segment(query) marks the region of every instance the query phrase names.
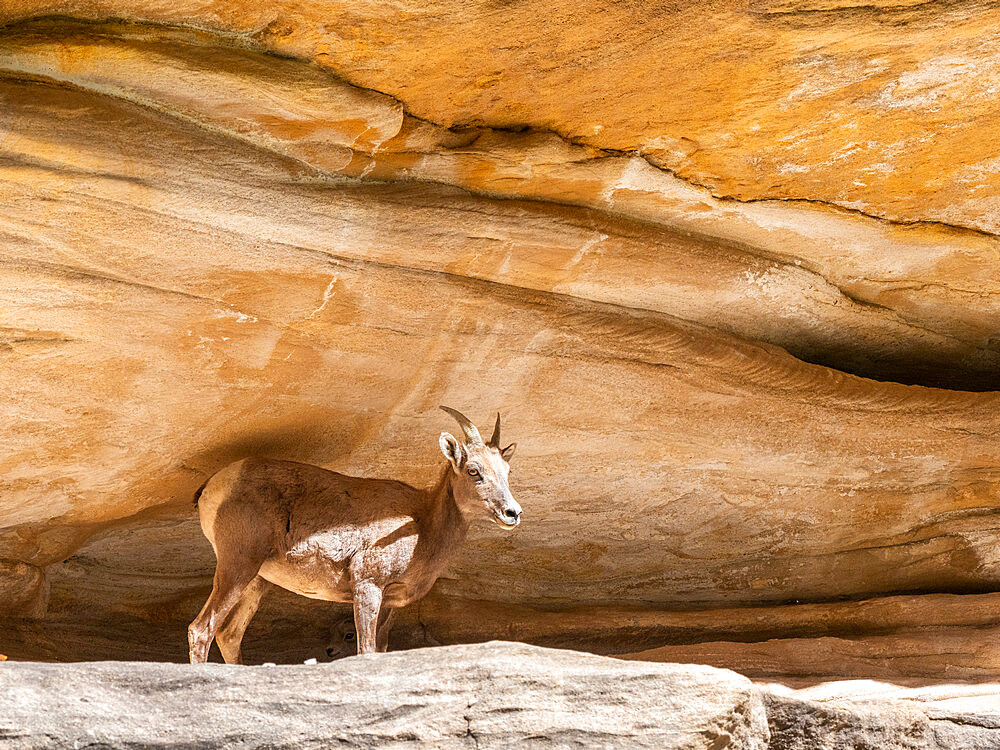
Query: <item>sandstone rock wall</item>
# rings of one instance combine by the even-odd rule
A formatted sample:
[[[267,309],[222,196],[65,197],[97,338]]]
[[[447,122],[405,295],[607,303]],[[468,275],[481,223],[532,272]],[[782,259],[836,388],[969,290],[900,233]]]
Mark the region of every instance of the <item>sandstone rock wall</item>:
[[[213,562],[189,503],[195,487],[226,462],[255,453],[309,461],[347,472],[428,483],[437,472],[438,403],[454,404],[484,422],[499,407],[519,448],[512,482],[526,519],[516,536],[481,527],[429,599],[402,616],[397,646],[505,637],[655,659],[705,661],[757,674],[985,677],[1000,671],[994,602],[1000,581],[997,306],[996,167],[991,160],[994,8],[965,5],[733,4],[557,6],[549,4],[375,5],[98,2],[12,2],[0,10],[0,159],[0,355],[4,364],[0,466],[0,610],[9,617],[0,650],[13,656],[183,658],[183,629],[206,595]],[[250,634],[249,653],[299,659],[321,649],[335,609],[276,595]]]

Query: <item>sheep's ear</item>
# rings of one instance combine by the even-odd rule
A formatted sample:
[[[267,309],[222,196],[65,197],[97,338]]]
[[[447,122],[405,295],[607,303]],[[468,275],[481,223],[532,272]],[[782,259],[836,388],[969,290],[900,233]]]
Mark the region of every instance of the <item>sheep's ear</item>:
[[[439,446],[445,458],[449,461],[456,472],[460,470],[465,461],[466,456],[463,447],[454,436],[449,433],[445,432],[439,436]]]
[[[506,447],[501,450],[501,455],[503,459],[509,463],[516,449],[517,445],[516,443],[512,443]]]

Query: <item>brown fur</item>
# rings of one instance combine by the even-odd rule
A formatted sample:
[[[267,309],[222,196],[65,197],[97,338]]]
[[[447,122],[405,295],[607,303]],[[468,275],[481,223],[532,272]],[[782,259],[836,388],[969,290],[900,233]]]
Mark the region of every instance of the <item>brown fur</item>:
[[[196,495],[202,529],[216,551],[217,563],[212,594],[188,630],[191,662],[205,662],[213,637],[217,640],[226,662],[239,663],[241,637],[271,582],[308,597],[354,604],[358,652],[385,651],[391,612],[424,596],[463,543],[469,524],[468,513],[485,505],[499,525],[512,529],[519,521],[520,511],[507,486],[508,462],[515,446],[500,450],[495,444],[499,434],[499,422],[492,441],[485,446],[472,426],[463,444],[444,432],[439,443],[449,462],[433,489],[420,490],[398,481],[351,477],[308,464],[268,459],[243,459],[214,474]]]

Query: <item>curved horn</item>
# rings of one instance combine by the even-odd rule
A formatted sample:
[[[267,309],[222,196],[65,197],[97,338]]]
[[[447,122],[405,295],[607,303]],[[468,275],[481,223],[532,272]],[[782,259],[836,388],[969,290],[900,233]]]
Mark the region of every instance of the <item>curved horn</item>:
[[[465,416],[456,410],[445,406],[439,406],[442,410],[454,417],[462,429],[467,441],[471,444],[479,445],[483,444],[482,438],[476,426]]]
[[[501,422],[500,413],[498,412],[493,433],[488,445],[493,448],[499,449],[500,432]]]

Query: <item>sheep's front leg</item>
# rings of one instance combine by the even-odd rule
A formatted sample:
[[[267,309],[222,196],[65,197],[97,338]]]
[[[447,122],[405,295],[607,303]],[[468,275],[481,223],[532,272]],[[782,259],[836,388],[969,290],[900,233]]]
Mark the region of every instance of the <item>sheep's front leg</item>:
[[[359,654],[376,652],[377,642],[378,623],[382,600],[382,590],[376,585],[369,581],[360,581],[355,585],[353,595],[355,625],[357,636]]]

